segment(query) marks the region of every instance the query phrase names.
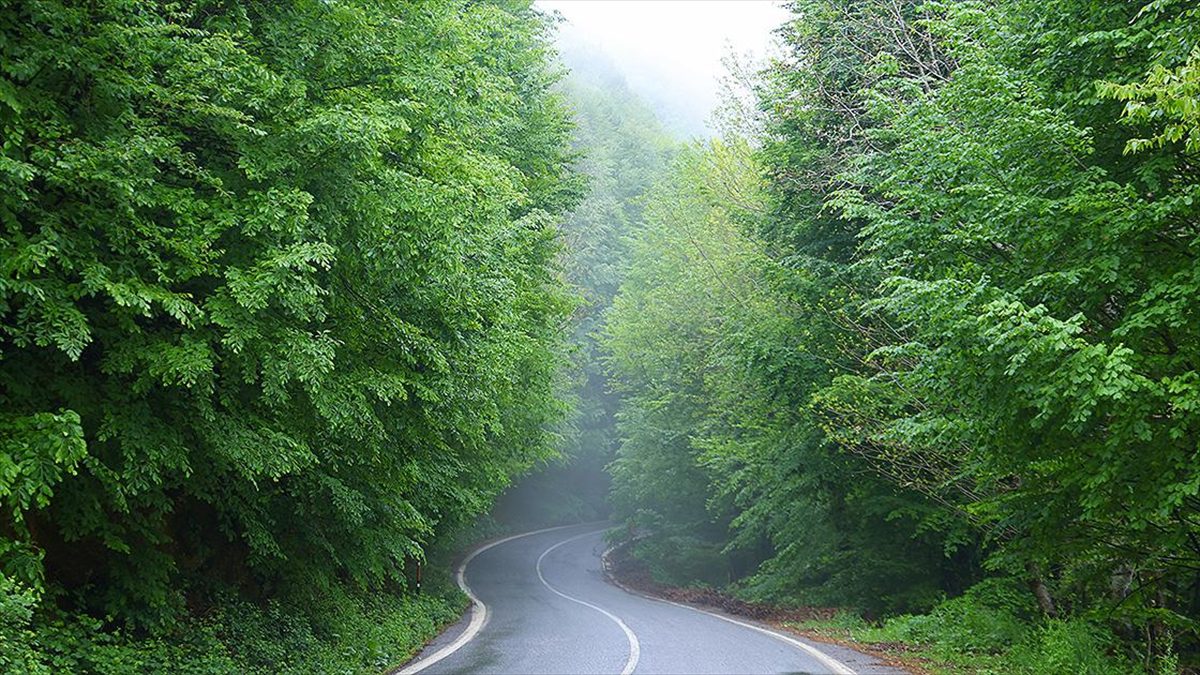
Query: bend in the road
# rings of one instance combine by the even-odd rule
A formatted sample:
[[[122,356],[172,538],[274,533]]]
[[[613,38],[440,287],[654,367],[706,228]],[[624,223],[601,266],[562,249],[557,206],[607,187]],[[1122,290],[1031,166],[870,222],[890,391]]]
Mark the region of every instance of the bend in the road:
[[[473,639],[486,625],[489,614],[488,606],[479,599],[466,582],[465,571],[468,564],[479,555],[490,549],[511,541],[548,532],[576,527],[574,524],[540,529],[517,534],[486,543],[472,550],[459,565],[455,575],[456,583],[472,602],[470,620],[467,627],[459,637],[449,644],[427,657],[410,663],[394,673],[396,675],[415,675],[456,652]]]
[[[451,633],[427,648],[426,655],[392,673],[415,675],[439,663],[430,672],[614,672],[624,658],[623,675],[631,675],[638,668],[645,672],[829,672],[839,675],[854,675],[855,671],[822,649],[763,626],[696,607],[645,595],[603,576],[601,528],[579,532],[585,524],[541,529],[499,539],[474,549],[456,569],[456,582],[473,602],[465,630],[455,638]],[[548,604],[540,588],[589,612],[567,611],[567,605]],[[477,590],[467,585],[467,567],[477,563],[470,571]],[[569,529],[575,530],[534,539],[538,535]],[[491,549],[484,564],[475,559]],[[600,622],[593,612],[602,615],[610,623]]]
[[[535,568],[538,577],[543,586],[558,596],[596,611],[608,618],[617,624],[624,633],[629,645],[629,657],[620,675],[631,675],[634,671],[640,657],[640,644],[636,635],[623,620],[602,607],[567,594],[559,590],[547,582],[542,570],[542,564],[547,555],[562,546],[584,537],[604,531],[603,529],[586,532],[561,541],[549,547],[538,557]]]

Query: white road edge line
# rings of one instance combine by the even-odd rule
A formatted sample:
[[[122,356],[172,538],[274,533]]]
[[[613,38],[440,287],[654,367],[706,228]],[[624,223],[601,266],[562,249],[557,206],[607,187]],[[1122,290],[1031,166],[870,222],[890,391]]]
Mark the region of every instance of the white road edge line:
[[[640,643],[637,637],[625,622],[610,612],[596,605],[569,595],[560,591],[549,584],[542,573],[542,563],[546,556],[559,547],[571,542],[596,533],[605,531],[609,528],[587,532],[566,539],[551,546],[540,555],[535,565],[537,575],[542,584],[552,592],[561,597],[599,612],[617,624],[625,634],[629,645],[629,657],[620,675],[631,675],[634,671],[640,658]]]
[[[854,670],[815,647],[781,633],[753,624],[737,620],[721,614],[685,604],[652,596],[633,589],[617,581],[610,573],[609,578],[621,589],[633,595],[653,601],[671,605],[703,614],[768,635],[800,649],[819,661],[826,666],[836,675],[858,675]],[[603,554],[606,562],[611,548]]]
[[[839,661],[812,646],[783,634],[760,626],[738,620],[716,613],[672,601],[658,599],[662,602],[712,616],[721,620],[760,632],[790,644],[801,649],[828,667],[837,675],[858,675],[855,671]]]
[[[468,564],[478,555],[494,547],[517,539],[553,531],[580,526],[576,524],[546,528],[518,534],[487,543],[475,549],[465,557],[456,570],[455,577],[458,587],[472,600],[471,616],[467,627],[459,637],[449,644],[427,657],[413,662],[398,670],[392,671],[394,675],[414,675],[444,659],[460,649],[476,636],[486,624],[491,611],[473,592],[465,581],[465,571]]]

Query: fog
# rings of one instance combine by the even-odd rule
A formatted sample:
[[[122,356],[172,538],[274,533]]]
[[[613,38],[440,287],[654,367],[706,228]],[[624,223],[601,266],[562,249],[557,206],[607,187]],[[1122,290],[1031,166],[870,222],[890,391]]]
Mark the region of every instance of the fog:
[[[583,54],[602,52],[625,78],[632,89],[652,105],[666,126],[678,136],[711,135],[710,114],[718,102],[719,81],[724,72],[722,59],[732,51],[743,57],[764,58],[770,51],[773,30],[787,19],[788,13],[780,3],[766,0],[538,0],[537,6],[546,11],[557,11],[564,19],[559,32],[559,48],[568,67]]]

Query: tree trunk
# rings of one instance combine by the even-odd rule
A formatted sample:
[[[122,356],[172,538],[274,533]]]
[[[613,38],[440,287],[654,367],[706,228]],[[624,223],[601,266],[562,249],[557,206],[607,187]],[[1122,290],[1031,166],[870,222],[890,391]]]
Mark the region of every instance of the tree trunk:
[[[1030,589],[1035,595],[1039,607],[1046,616],[1052,618],[1058,618],[1058,613],[1054,601],[1047,587],[1044,582],[1039,568],[1037,564],[1031,561],[1026,563],[1026,570],[1028,574],[1028,582]]]

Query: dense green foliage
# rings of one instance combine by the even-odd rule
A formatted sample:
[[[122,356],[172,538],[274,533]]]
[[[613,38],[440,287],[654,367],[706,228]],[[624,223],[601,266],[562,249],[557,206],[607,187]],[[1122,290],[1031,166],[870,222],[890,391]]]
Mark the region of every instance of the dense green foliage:
[[[631,92],[622,78],[600,54],[567,44],[562,56],[570,71],[561,91],[576,115],[573,144],[580,156],[575,168],[589,180],[587,194],[561,225],[566,247],[564,259],[566,276],[583,300],[572,315],[572,362],[574,415],[559,456],[506,493],[495,509],[495,518],[504,523],[544,524],[598,520],[608,514],[609,480],[605,469],[615,456],[616,441],[615,414],[618,403],[603,365],[597,338],[629,261],[627,239],[641,219],[646,191],[664,169],[672,145],[653,113]]]
[[[1150,666],[1198,651],[1200,486],[1196,302],[1200,180],[1197,145],[1200,14],[1193,3],[1077,0],[925,3],[885,0],[797,0],[781,35],[786,53],[757,78],[756,147],[737,152],[738,140],[694,149],[653,192],[628,279],[617,298],[606,341],[623,394],[622,445],[614,470],[618,508],[644,536],[638,548],[659,574],[679,581],[738,582],[751,595],[854,606],[877,613],[929,610],[942,626],[956,621],[953,597],[987,576],[1027,588],[1031,611],[1016,621],[1072,617],[1061,631],[1118,636],[1134,658]],[[1100,636],[1091,653],[1116,643]]]
[[[0,646],[28,646],[28,631],[57,611],[86,612],[67,623],[92,628],[171,631],[185,613],[230,606],[227,596],[378,618],[390,601],[357,599],[360,592],[398,593],[405,585],[405,570],[441,534],[485,510],[510,478],[554,454],[564,414],[565,324],[575,303],[560,270],[556,218],[576,204],[583,186],[571,166],[570,115],[554,88],[543,18],[522,1],[416,3],[69,2],[17,0],[0,3],[0,568]],[[109,669],[47,658],[53,670]]]
[[[455,594],[432,593],[419,596],[380,595],[355,597],[334,592],[320,597],[315,605],[273,601],[266,606],[226,597],[204,616],[178,622],[171,632],[147,637],[135,632],[105,629],[102,621],[80,614],[18,633],[6,626],[5,638],[18,637],[18,641],[0,646],[0,672],[48,675],[58,673],[177,673],[213,675],[232,673],[377,673],[405,661],[444,625],[458,619],[466,601]]]
[[[690,150],[676,162],[675,173],[650,193],[645,227],[635,242],[633,265],[612,312],[607,344],[612,353],[611,364],[626,401],[620,415],[624,441],[614,468],[616,509],[651,536],[639,546],[661,576],[718,584],[746,576],[770,557],[750,582],[757,596],[780,599],[806,588],[806,601],[859,604],[872,610],[905,609],[933,601],[944,578],[948,587],[961,588],[938,533],[958,522],[952,519],[927,533],[932,506],[872,475],[867,464],[834,453],[806,402],[831,376],[818,339],[824,339],[805,310],[818,307],[833,279],[809,275],[800,280],[765,253],[763,242],[747,234],[763,224],[770,212],[749,145],[735,141]]]

